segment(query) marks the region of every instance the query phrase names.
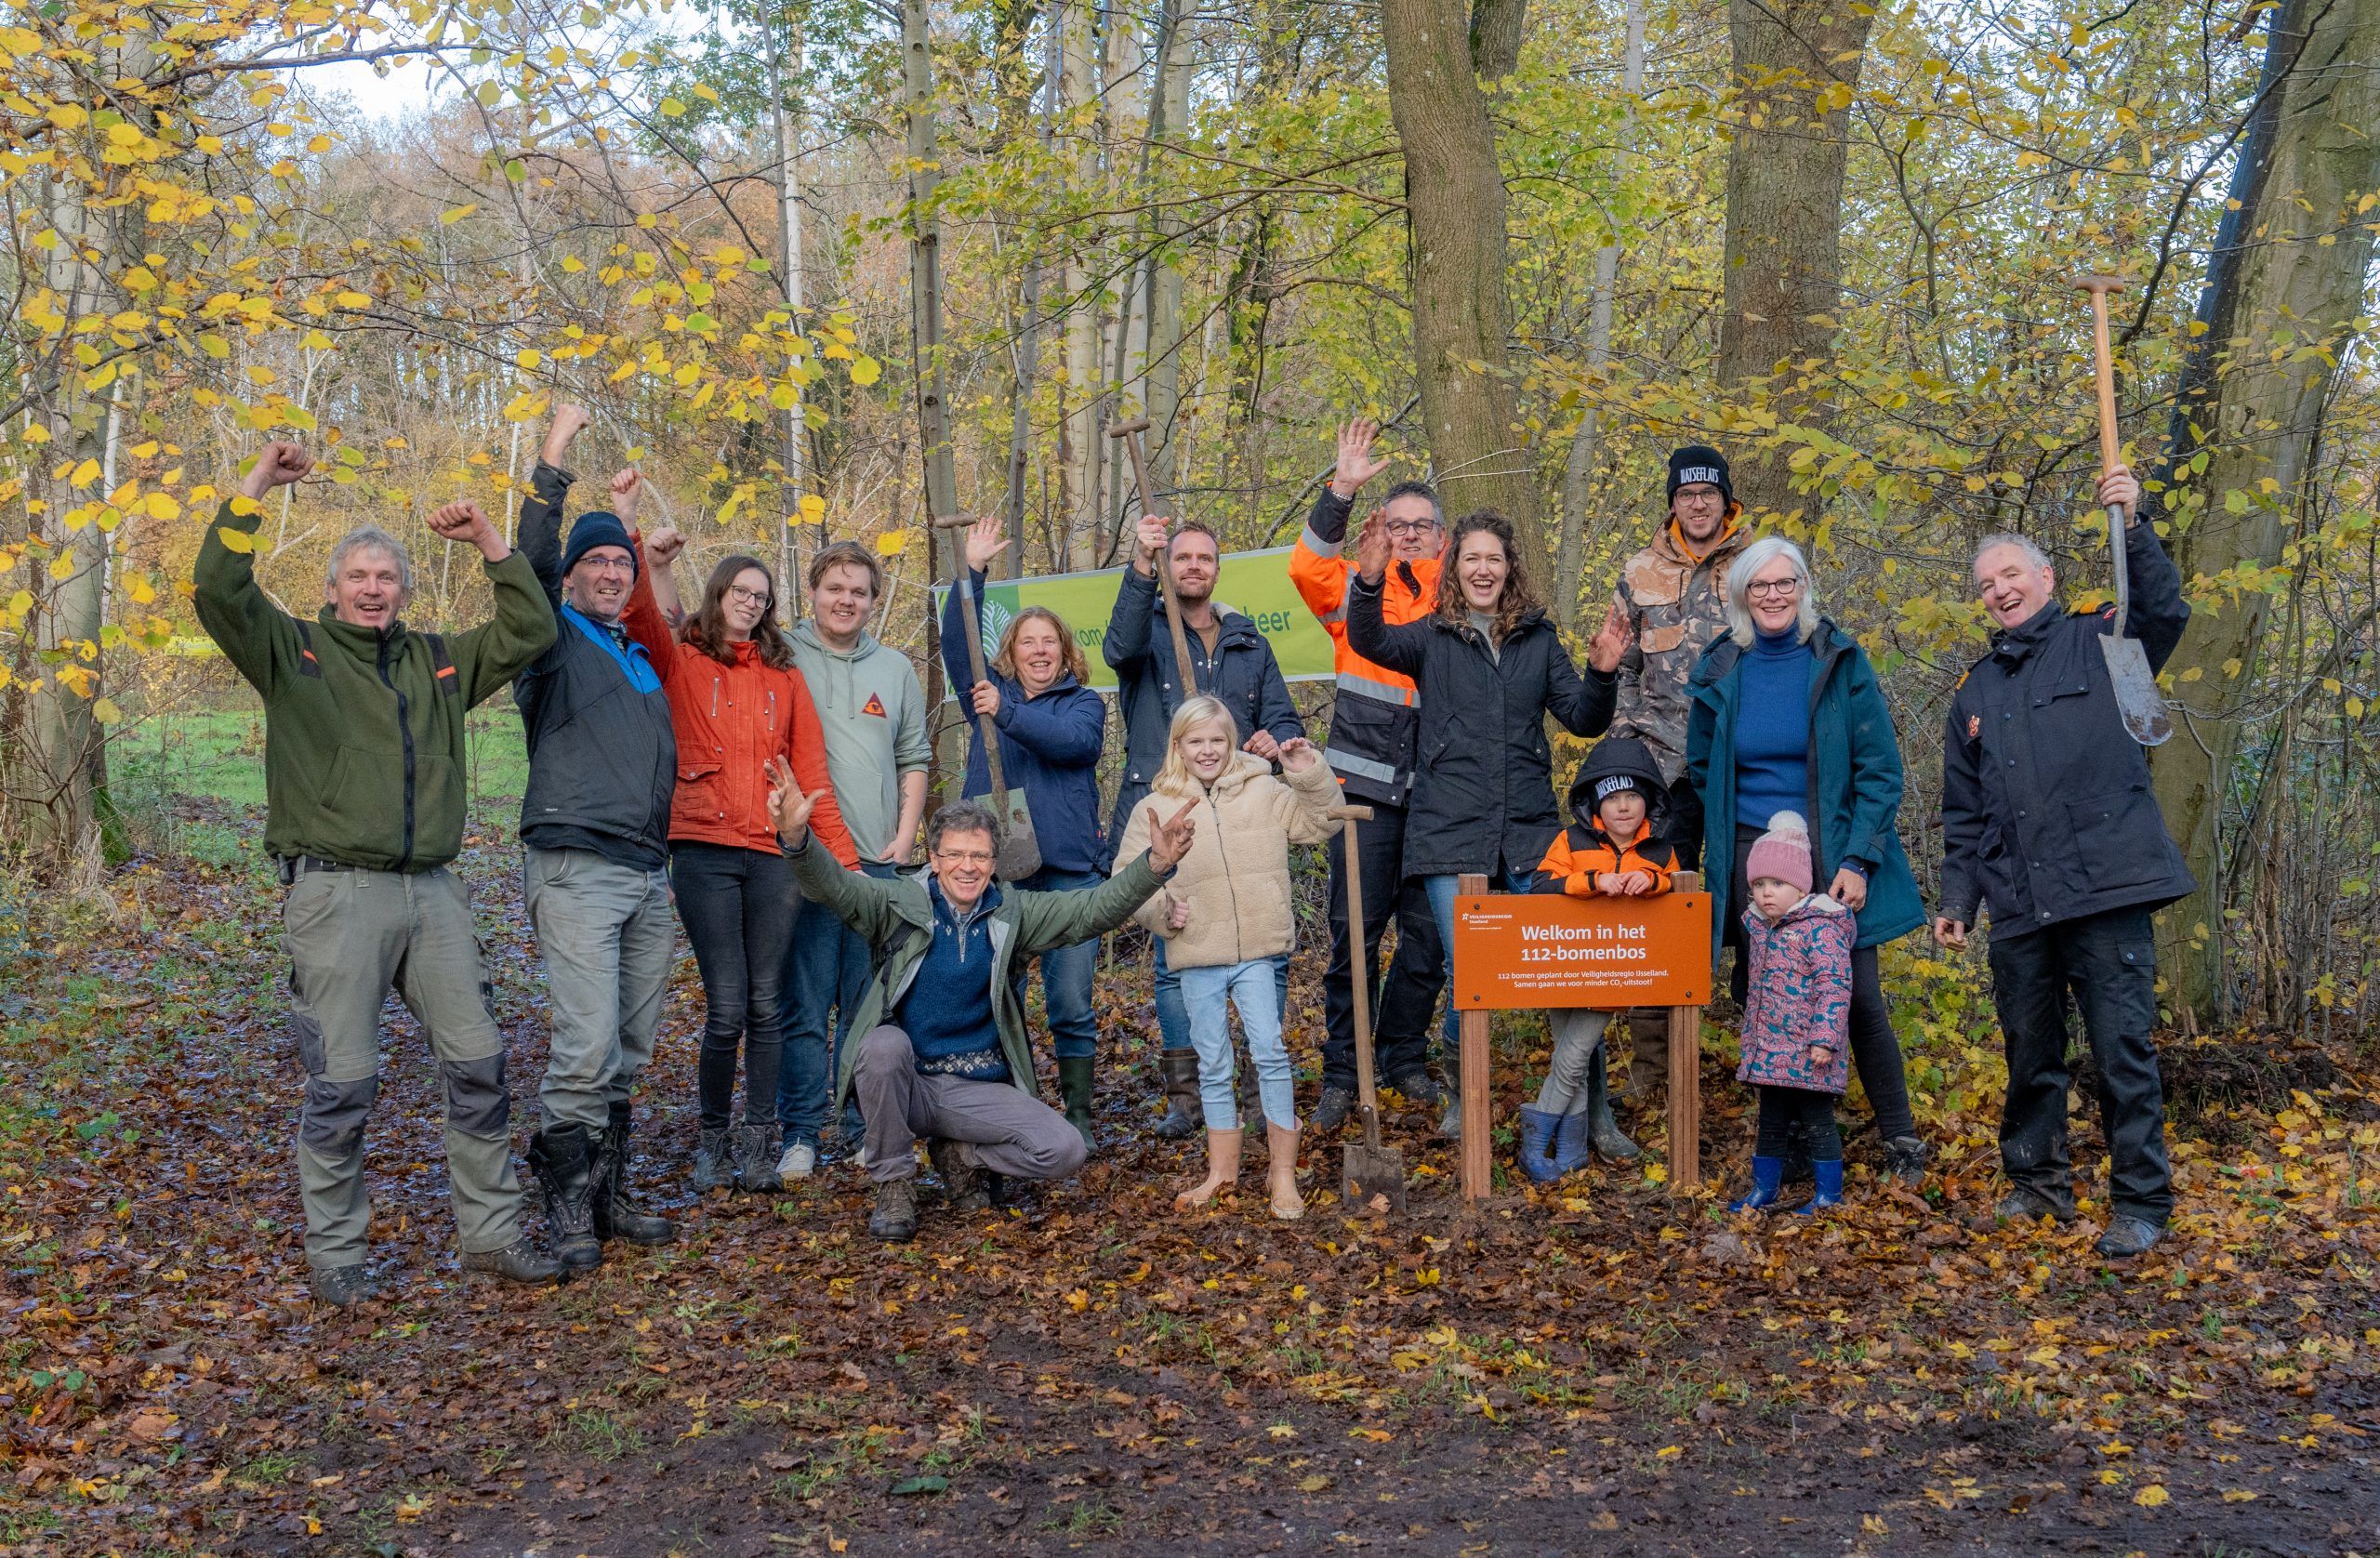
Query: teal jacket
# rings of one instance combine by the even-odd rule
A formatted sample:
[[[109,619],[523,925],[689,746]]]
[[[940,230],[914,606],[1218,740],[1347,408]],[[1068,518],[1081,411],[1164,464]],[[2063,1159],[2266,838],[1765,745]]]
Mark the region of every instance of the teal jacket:
[[[1010,977],[1012,959],[1090,941],[1124,925],[1166,880],[1144,854],[1097,888],[1035,892],[1002,884],[989,928],[994,953],[988,971],[987,990],[1012,1080],[1029,1093],[1038,1093],[1025,1014]],[[800,847],[787,853],[807,899],[829,909],[870,945],[874,971],[851,1024],[850,1033],[862,1036],[895,1012],[932,940],[934,913],[922,872],[885,879],[845,869],[807,834]],[[836,1112],[849,1096],[860,1044],[842,1045],[835,1088]]]
[[[1844,862],[1855,861],[1867,869],[1870,895],[1857,918],[1856,947],[1878,946],[1924,924],[1923,899],[1896,828],[1903,791],[1903,766],[1891,717],[1871,664],[1858,643],[1823,617],[1808,640],[1814,653],[1808,760],[1815,888],[1822,892]],[[1744,905],[1731,902],[1737,817],[1734,748],[1742,649],[1725,633],[1705,650],[1688,680],[1687,773],[1703,804],[1706,885],[1712,893],[1714,961],[1726,927]]]

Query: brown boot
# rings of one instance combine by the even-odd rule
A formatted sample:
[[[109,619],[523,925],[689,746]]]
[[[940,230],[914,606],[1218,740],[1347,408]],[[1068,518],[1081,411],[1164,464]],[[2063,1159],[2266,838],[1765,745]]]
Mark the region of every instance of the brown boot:
[[[1276,1220],[1294,1221],[1303,1217],[1305,1207],[1297,1186],[1297,1154],[1302,1132],[1295,1128],[1282,1128],[1267,1120],[1266,1130],[1269,1157],[1267,1177],[1272,1214]]]
[[[1632,1018],[1629,1025],[1631,1043],[1625,1091],[1633,1105],[1640,1109],[1650,1107],[1654,1099],[1665,1096],[1668,1074],[1668,1035],[1665,1015],[1657,1013],[1650,1017]]]
[[[1188,1208],[1205,1205],[1221,1190],[1236,1186],[1241,1157],[1244,1134],[1241,1129],[1211,1130],[1207,1131],[1209,1168],[1207,1177],[1200,1183],[1179,1194],[1176,1198],[1177,1208]]]
[[[1165,1140],[1185,1140],[1197,1129],[1203,1115],[1200,1098],[1197,1058],[1193,1049],[1161,1050],[1160,1066],[1168,1112],[1155,1128],[1155,1134]]]

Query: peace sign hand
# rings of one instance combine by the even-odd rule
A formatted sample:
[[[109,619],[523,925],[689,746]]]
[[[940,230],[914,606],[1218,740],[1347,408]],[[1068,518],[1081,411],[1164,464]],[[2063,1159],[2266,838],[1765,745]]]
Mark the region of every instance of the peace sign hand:
[[[1159,823],[1156,805],[1150,808],[1151,836],[1149,853],[1152,865],[1161,873],[1170,872],[1180,863],[1192,844],[1196,829],[1195,812],[1197,802],[1194,799],[1185,802],[1171,819]]]

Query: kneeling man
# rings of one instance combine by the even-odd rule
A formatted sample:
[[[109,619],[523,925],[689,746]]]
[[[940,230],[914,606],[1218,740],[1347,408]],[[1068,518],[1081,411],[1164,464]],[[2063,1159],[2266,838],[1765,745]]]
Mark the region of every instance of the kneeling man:
[[[868,944],[875,971],[851,1026],[863,1038],[841,1052],[833,1109],[855,1091],[865,1122],[865,1164],[878,1194],[869,1231],[887,1242],[907,1242],[916,1233],[914,1142],[921,1137],[955,1206],[966,1210],[989,1205],[988,1173],[1038,1181],[1064,1178],[1086,1157],[1082,1137],[1063,1115],[1038,1097],[1023,1009],[1008,975],[1012,959],[1091,940],[1126,923],[1170,874],[1191,842],[1193,804],[1154,827],[1147,853],[1096,888],[1033,892],[993,881],[998,823],[987,808],[968,800],[945,805],[927,822],[928,869],[889,880],[845,871],[824,848],[811,848],[807,825],[814,797],[800,793],[788,765],[779,757],[769,761],[771,816],[807,899],[832,911]]]

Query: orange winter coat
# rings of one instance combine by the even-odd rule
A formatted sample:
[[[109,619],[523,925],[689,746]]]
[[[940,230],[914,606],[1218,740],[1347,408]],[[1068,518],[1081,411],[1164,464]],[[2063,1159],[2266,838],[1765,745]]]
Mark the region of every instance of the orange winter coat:
[[[734,664],[723,664],[701,649],[675,639],[659,610],[641,560],[638,580],[622,621],[629,635],[644,647],[665,684],[677,742],[677,777],[668,837],[673,841],[703,842],[776,853],[781,850],[767,811],[766,762],[774,756],[786,756],[804,793],[824,793],[809,826],[846,869],[858,865],[858,852],[836,803],[819,717],[800,669],[769,667],[749,640],[734,645]]]
[[[1341,556],[1352,505],[1325,484],[1290,557],[1289,570],[1293,586],[1332,639],[1337,688],[1331,729],[1324,755],[1350,799],[1400,808],[1408,803],[1417,761],[1419,697],[1412,679],[1361,656],[1348,643],[1346,621],[1349,583],[1356,570],[1353,559]],[[1382,582],[1383,622],[1395,627],[1421,620],[1435,612],[1442,563],[1435,558],[1390,564]]]
[[[1652,896],[1670,891],[1677,860],[1673,847],[1653,836],[1650,819],[1640,823],[1633,838],[1623,843],[1613,838],[1598,825],[1574,825],[1555,836],[1537,867],[1531,890],[1581,897],[1597,895],[1596,877],[1642,870],[1653,878]]]

